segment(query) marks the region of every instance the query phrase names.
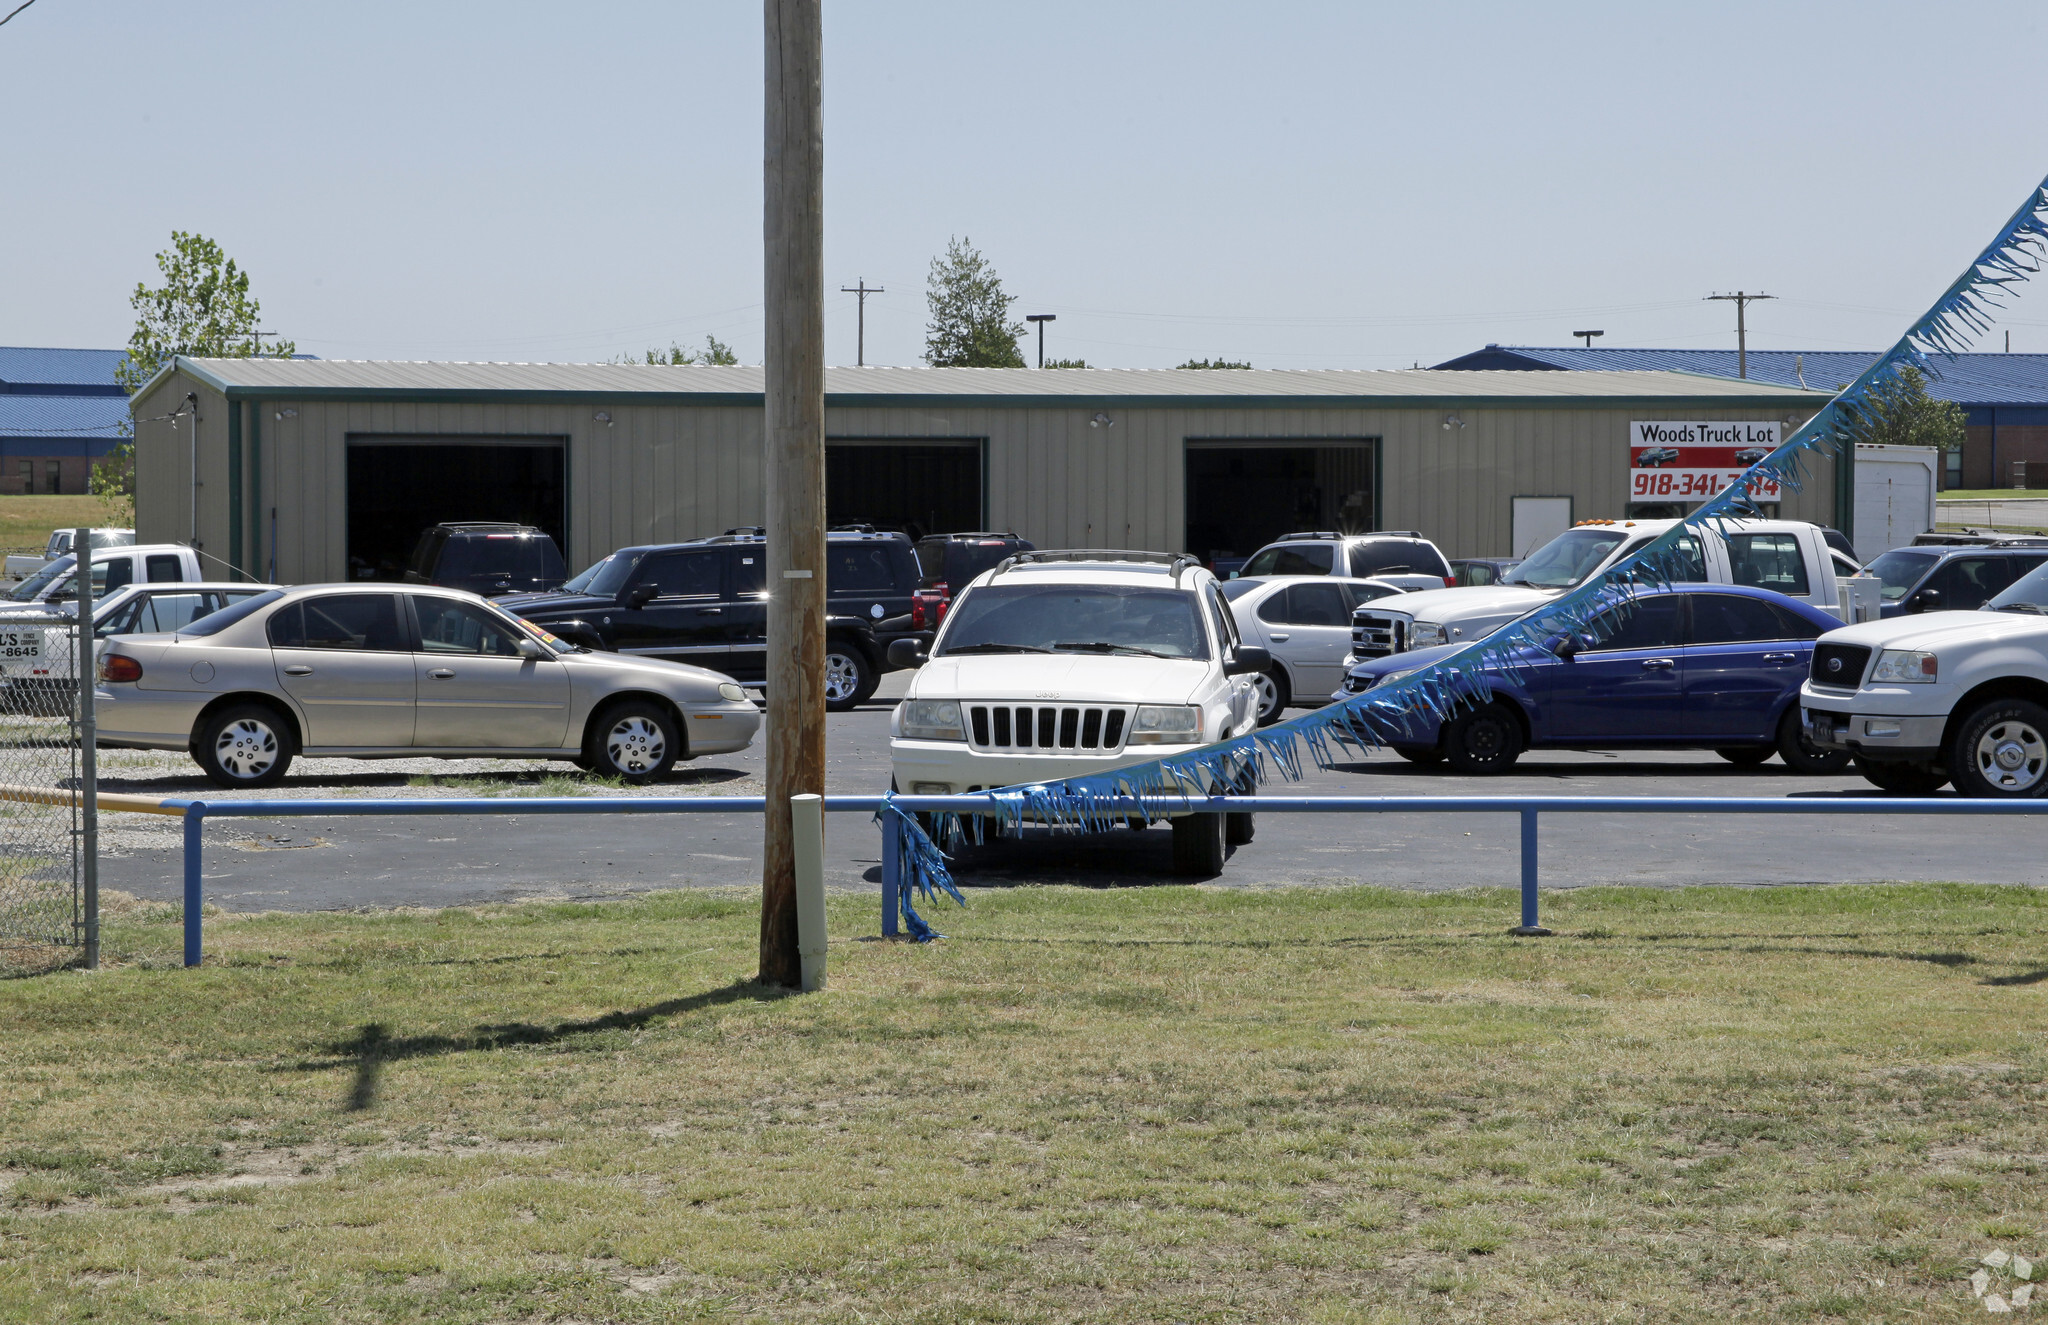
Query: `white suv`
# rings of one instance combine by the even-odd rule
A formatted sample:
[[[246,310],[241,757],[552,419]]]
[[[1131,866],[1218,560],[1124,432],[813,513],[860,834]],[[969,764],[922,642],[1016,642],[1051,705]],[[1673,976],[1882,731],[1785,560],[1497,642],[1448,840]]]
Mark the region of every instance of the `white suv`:
[[[1830,631],[1819,638],[1800,697],[1808,738],[1814,745],[1855,754],[1859,773],[1886,790],[1926,795],[1950,780],[1964,796],[2026,798],[2048,795],[2048,565],[2031,571],[1975,611],[1943,611],[1871,621]]]
[[[1271,663],[1265,649],[1244,645],[1214,577],[1192,557],[1145,552],[1091,551],[1022,552],[976,578],[955,599],[926,657],[913,639],[892,644],[892,662],[922,664],[891,720],[892,772],[898,792],[919,795],[957,794],[1014,785],[1054,783],[1168,756],[1251,732],[1258,721],[1254,677]],[[1173,823],[1175,866],[1182,873],[1206,876],[1220,872],[1226,845],[1251,840],[1251,815],[1178,816]]]

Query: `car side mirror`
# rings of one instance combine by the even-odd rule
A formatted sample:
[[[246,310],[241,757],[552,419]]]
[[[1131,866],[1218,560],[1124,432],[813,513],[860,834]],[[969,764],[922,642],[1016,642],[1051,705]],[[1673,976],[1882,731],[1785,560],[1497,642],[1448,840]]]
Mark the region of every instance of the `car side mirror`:
[[[921,640],[907,638],[900,638],[890,642],[886,652],[887,660],[891,667],[901,669],[920,667],[927,659],[925,646]]]
[[[1226,675],[1234,675],[1256,673],[1266,671],[1271,665],[1271,656],[1269,650],[1257,646],[1239,645],[1235,651],[1233,659],[1226,667]]]
[[[1585,641],[1578,633],[1566,633],[1555,637],[1546,642],[1550,650],[1561,659],[1570,659],[1585,647]]]
[[[520,658],[530,660],[540,660],[546,655],[540,644],[530,638],[523,638],[516,641],[516,652]]]
[[[1943,610],[1943,593],[1937,589],[1928,588],[1921,590],[1913,595],[1906,606],[1906,611],[1911,614]]]
[[[657,586],[651,583],[640,583],[629,588],[625,591],[623,602],[629,609],[638,609],[657,596]]]

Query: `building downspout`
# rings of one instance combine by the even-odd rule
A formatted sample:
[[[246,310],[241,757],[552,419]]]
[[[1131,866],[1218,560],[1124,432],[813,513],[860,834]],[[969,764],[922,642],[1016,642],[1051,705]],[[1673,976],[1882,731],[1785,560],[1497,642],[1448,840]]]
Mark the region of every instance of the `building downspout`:
[[[261,416],[266,404],[260,398],[248,401],[249,411],[249,451],[251,516],[252,524],[250,535],[252,578],[275,583],[274,565],[269,575],[264,574],[262,453],[261,440]]]
[[[188,392],[180,409],[188,413],[191,430],[191,437],[189,446],[191,490],[190,513],[190,535],[187,543],[196,551],[200,548],[199,531],[199,503],[201,483],[199,473],[199,449],[197,397],[195,392]]]
[[[242,571],[243,533],[242,436],[242,406],[231,401],[229,405],[227,442],[228,448],[228,559],[230,580],[239,581],[244,578]]]

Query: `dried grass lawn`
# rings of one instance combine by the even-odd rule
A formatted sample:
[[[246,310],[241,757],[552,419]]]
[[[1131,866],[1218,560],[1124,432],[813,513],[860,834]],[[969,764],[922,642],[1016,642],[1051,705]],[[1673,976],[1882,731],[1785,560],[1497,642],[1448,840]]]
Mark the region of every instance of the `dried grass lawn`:
[[[940,921],[955,937],[934,947],[834,941],[830,992],[789,998],[751,984],[754,911],[747,898],[667,893],[629,902],[390,914],[224,918],[210,925],[215,964],[194,972],[133,966],[0,982],[0,1321],[1541,1321],[1980,1317],[1965,1277],[1986,1250],[2043,1251],[2048,895],[2023,889],[1923,887],[1579,892],[1549,901],[1555,939],[1509,939],[1510,896],[1155,888],[984,892]],[[873,898],[840,897],[831,910],[835,936],[873,931]],[[127,918],[111,947],[163,947]]]
[[[109,510],[99,498],[89,495],[23,495],[0,495],[0,547],[41,550],[47,544],[50,533],[58,528],[101,527],[109,524]]]

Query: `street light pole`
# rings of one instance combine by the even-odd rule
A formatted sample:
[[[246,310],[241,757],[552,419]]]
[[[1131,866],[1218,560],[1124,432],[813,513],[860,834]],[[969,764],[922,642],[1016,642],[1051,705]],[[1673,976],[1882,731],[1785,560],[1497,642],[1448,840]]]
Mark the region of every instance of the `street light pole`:
[[[1038,336],[1038,360],[1037,367],[1042,370],[1044,366],[1044,338],[1045,324],[1056,319],[1056,315],[1048,314],[1026,315],[1026,321],[1037,324]]]
[[[764,289],[766,317],[764,401],[767,603],[767,687],[766,792],[759,978],[763,983],[801,988],[793,796],[825,792],[824,651],[825,544],[823,223],[822,219],[821,0],[765,0]]]

